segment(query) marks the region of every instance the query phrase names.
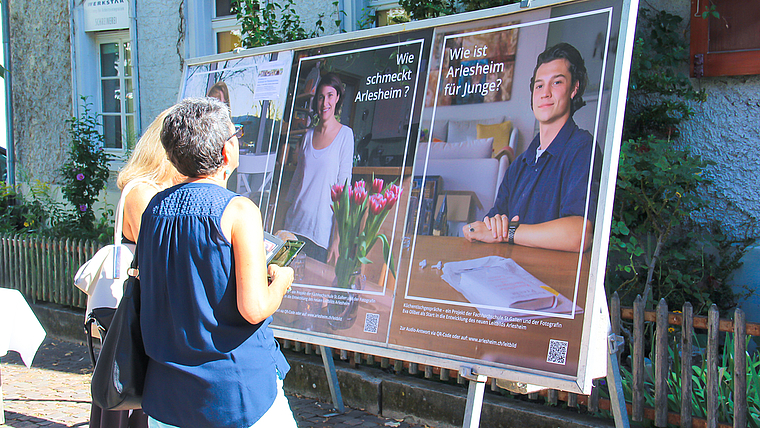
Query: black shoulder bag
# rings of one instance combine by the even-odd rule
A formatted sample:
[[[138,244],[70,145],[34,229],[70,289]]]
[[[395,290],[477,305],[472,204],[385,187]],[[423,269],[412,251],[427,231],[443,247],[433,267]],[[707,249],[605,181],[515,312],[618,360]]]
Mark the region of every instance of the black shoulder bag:
[[[143,389],[148,361],[143,344],[140,323],[140,290],[137,252],[136,250],[126,283],[123,296],[107,330],[93,374],[91,384],[91,391],[93,402],[102,409],[115,410],[140,409],[141,405]]]

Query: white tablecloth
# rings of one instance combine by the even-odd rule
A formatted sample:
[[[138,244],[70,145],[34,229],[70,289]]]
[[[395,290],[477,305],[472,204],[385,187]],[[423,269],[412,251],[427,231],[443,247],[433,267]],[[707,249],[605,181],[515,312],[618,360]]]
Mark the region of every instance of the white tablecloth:
[[[0,288],[0,356],[6,355],[9,350],[18,352],[26,366],[30,367],[37,351],[45,337],[46,333],[21,293],[17,290]]]

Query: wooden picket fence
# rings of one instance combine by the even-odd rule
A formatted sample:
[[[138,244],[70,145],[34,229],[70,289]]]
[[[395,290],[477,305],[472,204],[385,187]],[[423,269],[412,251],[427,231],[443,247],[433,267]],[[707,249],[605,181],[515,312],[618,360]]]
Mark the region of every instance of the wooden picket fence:
[[[667,303],[662,299],[654,311],[646,311],[642,297],[638,295],[632,308],[621,308],[619,299],[616,293],[612,298],[610,310],[613,330],[617,335],[622,331],[621,320],[632,320],[631,344],[632,396],[629,412],[633,421],[653,420],[656,427],[665,427],[671,424],[683,427],[748,427],[748,381],[747,337],[760,335],[760,324],[746,322],[745,313],[740,309],[734,309],[734,320],[720,319],[717,307],[712,304],[706,316],[694,316],[691,303],[685,303],[679,312],[669,312]],[[649,356],[653,369],[650,381],[654,383],[654,406],[645,407],[645,396],[647,392],[645,362],[648,348],[652,350]],[[732,361],[726,361],[730,367],[721,366],[721,333],[726,334],[732,333],[733,351]],[[695,354],[706,361],[701,366],[693,363],[696,348],[694,342],[695,332],[707,333],[706,347]],[[732,423],[719,421],[720,410],[728,406],[729,396],[733,404]],[[644,343],[646,323],[654,323],[653,345],[649,347]],[[680,326],[680,333],[676,334],[677,350],[671,357],[668,347],[672,334],[677,332],[670,326]],[[706,388],[695,395],[693,381],[695,373],[698,378],[705,377]],[[724,371],[731,369],[733,388],[728,392],[719,384],[725,381]],[[680,396],[673,397],[667,382],[668,378],[680,385]],[[692,414],[694,404],[705,410],[706,418],[696,418]],[[680,413],[670,412],[668,407],[669,398],[679,403]],[[679,359],[680,372],[676,373],[670,368],[676,365],[675,357]],[[756,407],[759,403],[754,403],[753,412],[760,410]],[[758,367],[751,367],[753,373]]]
[[[691,304],[686,303],[680,312],[668,312],[667,303],[662,299],[654,311],[645,311],[643,299],[638,297],[633,308],[622,307],[616,293],[611,300],[610,311],[613,330],[618,335],[624,329],[622,320],[630,321],[626,341],[630,343],[630,360],[632,379],[627,386],[632,390],[627,405],[628,416],[633,422],[652,421],[656,427],[678,426],[686,428],[748,427],[746,338],[760,335],[760,324],[746,323],[744,313],[739,309],[734,310],[734,320],[719,319],[718,309],[713,305],[708,316],[694,316]],[[455,378],[461,385],[466,382],[457,371],[448,369],[343,350],[334,349],[335,356],[354,365],[377,366],[384,369],[393,368],[394,372],[447,382]],[[563,402],[570,408],[585,407],[589,412],[610,411],[610,400],[601,397],[600,380],[596,380],[591,396],[586,396],[549,389],[526,395],[531,400],[543,399],[546,404],[556,406]],[[733,402],[732,423],[719,421],[719,408],[726,405],[727,394],[719,394],[720,375],[728,368],[720,366],[720,333],[733,333],[734,354],[733,366],[746,368],[742,370],[733,370],[733,390],[729,392]],[[709,339],[701,357],[706,359],[707,389],[693,399],[693,377],[701,367],[693,365],[694,334],[706,332]],[[285,340],[282,347],[298,352],[319,354],[319,347],[310,344]],[[676,333],[679,338],[680,372],[673,372],[673,362],[670,358],[669,343]],[[667,384],[668,378],[681,383],[681,396],[674,397]],[[702,418],[694,416],[692,399],[705,410],[706,417]],[[644,344],[646,327],[654,328],[653,345]],[[669,411],[669,397],[680,402],[680,413]],[[492,391],[499,392],[496,382],[489,378],[488,383]],[[647,395],[654,396],[653,407],[645,404]],[[652,370],[645,370],[647,360],[651,361]],[[680,326],[680,332],[675,332],[674,326]]]
[[[2,234],[0,238],[0,285],[6,288],[18,289],[31,301],[44,301],[77,308],[86,308],[86,295],[73,286],[73,277],[80,265],[92,257],[102,244],[95,241],[75,239],[63,239],[23,235],[10,235]]]
[[[667,304],[663,299],[654,311],[645,310],[643,300],[638,296],[632,308],[622,307],[616,293],[609,304],[613,331],[617,334],[624,332],[631,352],[621,364],[623,371],[630,370],[628,413],[633,422],[652,420],[657,427],[665,427],[669,424],[684,427],[748,427],[747,374],[746,338],[760,335],[760,324],[746,323],[744,314],[740,309],[734,310],[734,320],[720,319],[716,306],[710,307],[708,316],[695,316],[691,305],[687,302],[679,312],[669,312]],[[79,266],[95,254],[102,244],[87,240],[32,237],[21,235],[0,235],[0,286],[17,289],[33,301],[49,302],[77,308],[86,308],[86,295],[73,286],[73,276]],[[354,365],[371,365],[417,377],[448,382],[452,379],[465,383],[457,371],[344,350],[334,349],[335,356]],[[527,395],[531,399],[542,397],[548,405],[557,405],[561,402],[572,408],[583,406],[590,412],[610,409],[610,401],[600,397],[599,380],[591,395],[585,396],[553,390]],[[745,370],[733,370],[733,390],[727,393],[719,385],[727,368],[720,365],[721,334],[733,334],[733,367],[743,367]],[[319,352],[319,347],[306,343],[283,340],[283,348],[310,354]],[[706,377],[706,387],[697,398],[693,398],[693,378],[695,374]],[[721,406],[726,406],[728,395],[733,399],[732,422],[719,420]],[[707,336],[707,347],[697,349],[694,343],[695,332]],[[681,395],[675,398],[667,383],[667,379],[680,384]],[[699,366],[693,364],[693,354],[706,359],[704,374]],[[668,399],[680,401],[680,412],[669,411]],[[692,415],[693,405],[706,409],[704,419]],[[647,329],[653,329],[651,343],[645,343]],[[669,345],[674,339],[677,343],[677,350],[674,354]],[[490,378],[491,391],[500,391]],[[760,383],[760,367],[755,367],[756,373]],[[672,370],[677,365],[681,368],[678,374]],[[753,403],[753,410],[758,411],[759,403]],[[680,358],[680,364],[675,364],[674,357]],[[648,397],[651,405],[645,405]]]

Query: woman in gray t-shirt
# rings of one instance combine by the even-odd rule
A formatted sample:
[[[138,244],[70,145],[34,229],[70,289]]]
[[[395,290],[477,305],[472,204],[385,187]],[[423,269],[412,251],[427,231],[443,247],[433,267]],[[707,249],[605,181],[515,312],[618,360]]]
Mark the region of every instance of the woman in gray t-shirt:
[[[326,73],[317,86],[312,108],[317,117],[317,125],[306,132],[298,158],[297,166],[286,199],[287,207],[284,229],[295,234],[307,243],[304,250],[308,256],[321,261],[337,260],[338,252],[338,241],[331,208],[330,188],[335,184],[343,184],[350,181],[353,164],[354,146],[354,135],[352,129],[340,123],[336,117],[342,105],[344,92],[343,83],[336,73]]]

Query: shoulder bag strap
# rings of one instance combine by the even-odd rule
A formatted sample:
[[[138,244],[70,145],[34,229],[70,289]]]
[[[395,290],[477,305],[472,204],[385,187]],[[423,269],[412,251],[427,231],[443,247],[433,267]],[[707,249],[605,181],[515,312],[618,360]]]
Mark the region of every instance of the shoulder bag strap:
[[[121,245],[122,241],[124,208],[126,197],[137,185],[142,184],[154,185],[153,183],[143,180],[132,180],[123,188],[120,197],[115,214],[114,237],[114,245],[115,253],[113,259],[113,271],[115,276],[120,275],[121,269]],[[136,260],[136,253],[133,260]]]
[[[114,238],[114,245],[119,245],[122,241],[124,208],[126,197],[138,184],[146,184],[153,185],[150,182],[142,180],[133,180],[128,182],[122,190],[118,204],[115,213]]]

